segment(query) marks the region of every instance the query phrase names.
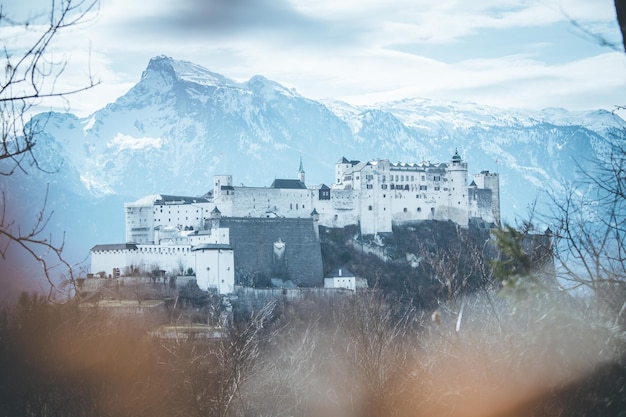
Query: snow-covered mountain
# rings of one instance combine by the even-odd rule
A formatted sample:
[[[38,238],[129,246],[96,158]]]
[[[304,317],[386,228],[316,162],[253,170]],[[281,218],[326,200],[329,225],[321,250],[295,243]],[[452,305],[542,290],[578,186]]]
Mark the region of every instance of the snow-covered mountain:
[[[42,194],[41,182],[51,182],[50,199],[61,219],[72,219],[67,225],[60,221],[57,227],[68,232],[67,239],[85,257],[93,244],[120,241],[124,239],[122,201],[132,201],[150,193],[201,195],[210,190],[213,174],[232,174],[234,182],[254,186],[267,186],[277,177],[295,178],[300,156],[304,163],[308,184],[331,183],[334,177],[334,163],[342,157],[363,160],[386,158],[393,162],[448,161],[456,149],[469,164],[471,174],[486,170],[501,172],[502,216],[512,222],[516,215],[525,215],[526,206],[544,189],[557,189],[576,175],[575,161],[583,165],[599,154],[609,141],[624,137],[626,122],[609,111],[572,112],[562,109],[537,111],[493,108],[467,103],[445,102],[416,98],[370,106],[356,106],[334,101],[316,102],[258,74],[246,82],[236,82],[192,63],[161,56],[152,59],[136,85],[113,103],[85,118],[79,118],[71,114],[47,113],[35,116],[32,121],[42,127],[35,153],[44,168],[59,171],[53,175],[32,169],[29,178],[4,178],[5,187],[13,188],[13,195],[33,201],[33,193]]]

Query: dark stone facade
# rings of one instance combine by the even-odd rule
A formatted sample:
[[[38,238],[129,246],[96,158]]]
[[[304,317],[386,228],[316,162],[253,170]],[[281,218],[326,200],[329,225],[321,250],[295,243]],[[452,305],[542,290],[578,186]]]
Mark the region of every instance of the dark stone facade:
[[[220,221],[220,226],[229,228],[230,244],[234,249],[235,281],[237,285],[252,286],[269,286],[269,279],[276,278],[293,281],[296,285],[305,287],[318,286],[323,286],[323,269],[320,243],[314,228],[318,226],[311,218],[241,218],[223,217]],[[275,247],[281,247],[281,242],[285,244],[283,253]]]

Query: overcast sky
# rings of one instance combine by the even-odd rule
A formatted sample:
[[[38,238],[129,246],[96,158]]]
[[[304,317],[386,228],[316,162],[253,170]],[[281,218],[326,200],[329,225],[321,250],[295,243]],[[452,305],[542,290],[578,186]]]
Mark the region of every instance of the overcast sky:
[[[360,104],[414,97],[473,102],[501,107],[590,109],[603,108],[613,111],[614,105],[626,105],[626,60],[623,53],[598,45],[589,34],[596,34],[619,45],[620,39],[612,0],[313,0],[101,0],[98,10],[84,24],[60,34],[53,45],[55,56],[69,59],[66,75],[57,82],[57,89],[85,83],[89,69],[103,83],[88,92],[71,98],[71,111],[83,117],[115,100],[137,82],[151,57],[163,55],[196,63],[232,79],[244,81],[257,73],[296,90],[311,99],[332,98]],[[3,6],[3,11],[17,19],[42,13],[51,2],[44,0],[25,0]],[[3,26],[0,31],[3,41],[17,48],[27,44],[29,37]]]

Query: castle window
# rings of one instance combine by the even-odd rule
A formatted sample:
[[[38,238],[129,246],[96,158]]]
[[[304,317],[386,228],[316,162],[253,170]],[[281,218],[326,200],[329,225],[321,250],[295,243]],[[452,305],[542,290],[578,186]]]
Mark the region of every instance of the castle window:
[[[434,176],[433,179],[435,181],[440,181],[441,179],[441,177],[439,176]]]
[[[381,187],[381,189],[387,189],[387,184],[382,184]]]
[[[290,210],[294,209],[293,208],[293,204],[291,202],[290,204]]]
[[[421,181],[425,181],[425,177],[423,174],[421,177]]]
[[[372,211],[373,210],[373,206],[371,205],[369,205],[368,208],[369,211]]]
[[[394,188],[394,184],[390,184],[390,189],[393,190]]]
[[[420,185],[419,189],[423,191],[426,190],[427,190],[427,186],[425,185]]]
[[[439,191],[440,189],[440,187],[439,186],[435,186],[434,189],[435,191]]]
[[[418,195],[417,193],[416,198],[419,199],[420,197],[419,193]]]
[[[405,213],[407,213],[407,211],[408,211],[406,207],[403,209],[404,214]]]
[[[421,212],[422,211],[421,207],[418,207],[417,210],[417,212]]]

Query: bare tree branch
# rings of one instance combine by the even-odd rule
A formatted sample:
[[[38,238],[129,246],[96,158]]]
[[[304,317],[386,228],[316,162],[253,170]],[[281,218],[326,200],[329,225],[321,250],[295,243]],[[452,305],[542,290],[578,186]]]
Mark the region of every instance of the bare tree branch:
[[[5,6],[0,6],[0,27],[21,28],[29,35],[34,35],[34,41],[26,49],[16,49],[8,39],[0,39],[2,46],[0,56],[3,61],[3,71],[0,75],[0,176],[10,176],[19,171],[27,174],[30,167],[48,173],[53,173],[59,169],[50,171],[40,165],[33,150],[37,143],[36,137],[45,129],[45,124],[26,121],[38,107],[50,99],[61,99],[67,104],[67,96],[95,87],[99,83],[90,72],[84,85],[76,88],[60,89],[56,86],[66,70],[68,62],[65,58],[58,59],[54,57],[52,46],[59,33],[88,21],[92,13],[97,11],[99,0],[51,0],[48,13],[22,21],[10,17]],[[5,259],[10,246],[18,247],[40,263],[46,279],[54,289],[52,270],[59,267],[67,270],[66,274],[73,283],[72,265],[63,257],[64,237],[58,242],[53,242],[51,237],[44,237],[53,212],[47,210],[48,190],[43,203],[29,230],[23,230],[17,220],[10,218],[7,209],[7,196],[3,192],[0,225],[0,255]]]

